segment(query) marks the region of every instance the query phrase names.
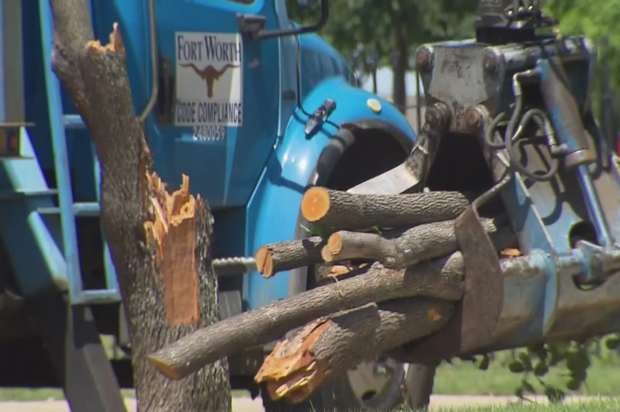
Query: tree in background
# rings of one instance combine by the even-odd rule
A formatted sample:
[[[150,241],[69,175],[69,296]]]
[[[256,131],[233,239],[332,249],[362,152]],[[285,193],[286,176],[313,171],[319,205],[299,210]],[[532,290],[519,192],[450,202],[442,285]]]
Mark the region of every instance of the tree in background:
[[[460,39],[473,36],[473,22],[478,0],[331,0],[330,5],[330,19],[325,28],[321,31],[321,35],[342,53],[346,56],[351,56],[360,45],[367,51],[375,52],[380,60],[378,65],[390,65],[394,74],[393,83],[393,102],[401,111],[405,111],[407,94],[405,79],[406,73],[409,68],[409,60],[416,47],[422,43],[453,39]],[[288,0],[289,18],[301,24],[309,24],[317,20],[317,15],[314,10],[300,9],[296,0]],[[368,62],[362,58],[359,70],[363,73],[368,73]]]
[[[620,70],[620,36],[617,30],[618,23],[620,19],[620,0],[591,1],[569,0],[546,0],[545,5],[550,15],[560,20],[559,28],[563,35],[584,35],[592,39],[599,47],[604,38],[608,38],[608,45],[604,51],[609,63],[611,76],[611,88],[616,91],[620,86],[620,78],[617,74]]]
[[[547,0],[545,4],[550,15],[560,20],[559,28],[562,35],[584,35],[592,39],[598,47],[598,56],[597,68],[593,80],[593,108],[600,122],[602,131],[609,145],[615,150],[617,139],[617,124],[615,120],[618,114],[614,107],[614,97],[620,89],[620,37],[617,33],[617,23],[620,19],[620,0],[611,0],[588,2],[573,0]]]
[[[409,66],[409,58],[418,45],[427,42],[466,38],[474,35],[473,24],[478,0],[331,0],[330,5],[330,20],[320,34],[346,56],[351,56],[358,47],[375,53],[380,57],[379,65],[391,65],[394,74],[393,91],[393,102],[402,110],[406,103],[405,74]],[[589,2],[577,0],[546,0],[544,4],[550,15],[560,19],[560,30],[563,35],[585,35],[591,38],[599,45],[604,37],[608,37],[609,43],[603,51],[609,63],[612,91],[620,89],[620,76],[614,75],[620,71],[620,35],[614,35],[615,28],[620,18],[620,0]],[[316,21],[318,15],[314,10],[300,9],[296,0],[289,0],[289,17],[302,25]],[[368,73],[370,69],[367,59],[361,58],[356,69],[363,73]],[[600,89],[598,75],[595,79],[595,90]]]

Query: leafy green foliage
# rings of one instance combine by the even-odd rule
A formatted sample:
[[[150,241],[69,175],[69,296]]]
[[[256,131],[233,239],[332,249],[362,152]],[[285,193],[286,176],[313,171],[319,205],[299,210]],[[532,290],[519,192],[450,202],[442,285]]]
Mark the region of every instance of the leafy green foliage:
[[[458,357],[465,362],[471,362],[476,365],[478,370],[488,370],[491,362],[495,361],[497,366],[506,367],[511,373],[521,376],[518,386],[514,389],[514,395],[524,400],[529,400],[527,396],[543,394],[553,403],[559,403],[571,392],[580,392],[586,384],[589,369],[595,356],[604,363],[613,362],[617,359],[620,348],[620,335],[609,335],[600,338],[596,338],[581,342],[574,341],[558,342],[510,351],[505,351],[497,357],[495,352],[481,356],[468,356]],[[551,384],[544,378],[555,368],[551,376],[555,375],[555,385]],[[563,383],[557,383],[558,370],[560,376],[564,376]],[[445,359],[446,364],[454,365],[451,359]]]
[[[620,339],[618,335],[610,335],[605,337],[592,339],[582,342],[573,341],[565,342],[558,342],[512,351],[513,356],[504,363],[513,374],[523,375],[520,384],[515,391],[516,396],[526,400],[528,395],[543,394],[547,396],[550,402],[561,402],[569,392],[579,391],[586,382],[592,356],[597,356],[602,346],[609,351],[618,351],[620,347]],[[545,382],[544,378],[553,367],[566,369],[566,378],[564,387],[556,387]],[[482,361],[478,364],[478,369],[484,370],[488,369],[490,360],[494,355],[483,355]],[[476,357],[466,357],[460,359],[477,362]]]
[[[490,356],[486,355],[485,354],[482,358],[482,359],[478,366],[479,369],[484,371],[488,370],[491,361]]]
[[[473,36],[473,24],[476,14],[477,0],[330,0],[330,20],[320,34],[350,60],[356,51],[362,50],[362,54],[355,69],[362,74],[368,73],[372,63],[366,58],[368,53],[377,54],[380,60],[378,65],[390,65],[394,62],[393,29],[396,24],[404,25],[407,46],[410,57],[418,45],[428,42],[465,38]],[[545,4],[547,13],[560,20],[559,29],[563,35],[584,35],[594,40],[599,47],[599,55],[605,55],[609,62],[612,91],[620,91],[620,35],[616,34],[617,23],[620,19],[620,0],[593,1],[587,2],[576,0],[545,0]],[[304,9],[299,7],[296,0],[287,0],[289,18],[301,24],[313,24],[319,19],[319,5],[311,9]],[[608,46],[602,51],[600,45],[605,36],[608,40]],[[594,93],[599,90],[599,79],[595,76]]]
[[[300,224],[300,228],[312,236],[318,236],[324,239],[328,239],[331,235],[337,231],[336,229],[323,225],[318,224],[314,224],[307,228],[304,224]],[[382,235],[383,233],[377,225],[370,229],[377,234]]]
[[[601,85],[600,72],[602,59],[606,59],[609,66],[609,78],[611,91],[617,94],[620,90],[620,36],[616,30],[620,16],[620,0],[591,1],[565,0],[546,0],[545,4],[547,12],[552,16],[560,20],[559,28],[562,35],[567,36],[585,36],[593,40],[598,48],[598,60],[593,79],[593,100],[595,112],[600,111],[600,95]],[[603,41],[605,38],[608,42],[606,46]]]
[[[361,44],[365,49],[376,51],[384,64],[390,64],[391,58],[390,47],[391,29],[396,21],[405,23],[407,27],[406,35],[408,43],[412,49],[423,43],[427,42],[468,37],[473,35],[473,21],[478,0],[415,0],[330,0],[330,20],[320,34],[343,54],[349,57]],[[312,24],[319,19],[319,6],[318,1],[315,8],[305,9],[299,7],[296,0],[287,0],[289,18],[301,24]]]
[[[324,239],[328,239],[336,231],[333,228],[318,224],[311,225],[311,227],[307,227],[300,223],[301,228],[312,236],[318,236]]]
[[[550,15],[560,19],[559,27],[563,35],[584,35],[592,39],[599,45],[604,36],[608,38],[609,46],[606,52],[609,59],[612,73],[616,74],[611,76],[613,88],[617,90],[620,85],[620,78],[617,74],[620,70],[620,37],[617,33],[616,28],[620,19],[620,0],[610,0],[589,2],[574,0],[546,0],[546,7]]]
[[[360,54],[355,70],[362,74],[367,74],[375,63],[367,58],[371,53],[379,58],[378,65],[392,65],[395,73],[400,73],[401,79],[394,78],[395,84],[404,84],[404,72],[396,68],[399,59],[395,58],[401,53],[406,54],[405,61],[409,60],[417,46],[423,43],[454,39],[460,39],[473,36],[473,22],[478,0],[334,0],[330,0],[330,14],[329,21],[320,34],[350,61],[356,52]],[[315,23],[319,17],[319,3],[313,9],[304,9],[299,7],[296,0],[287,0],[289,18],[297,23],[306,25]],[[395,41],[397,37],[404,41],[405,50],[398,50],[403,42]]]
[[[620,339],[616,336],[610,336],[605,342],[606,348],[609,350],[618,350],[620,347]]]

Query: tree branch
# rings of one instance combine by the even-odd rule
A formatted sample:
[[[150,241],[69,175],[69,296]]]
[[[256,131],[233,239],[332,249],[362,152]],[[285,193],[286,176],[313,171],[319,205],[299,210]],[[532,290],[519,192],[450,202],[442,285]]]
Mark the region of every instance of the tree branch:
[[[451,221],[438,222],[420,225],[407,230],[397,237],[390,239],[378,234],[341,231],[332,234],[322,252],[324,262],[333,262],[354,259],[365,259],[377,261],[387,268],[400,269],[413,265],[421,261],[440,257],[458,250],[459,246],[456,237],[454,226],[455,222]],[[495,232],[497,228],[492,219],[482,219],[483,225],[488,232]]]
[[[374,227],[389,228],[409,227],[422,224],[454,219],[460,215],[469,205],[473,197],[457,192],[433,192],[409,194],[387,195],[355,194],[318,187],[312,187],[306,191],[302,200],[301,211],[304,218],[309,222],[336,229],[353,231],[366,230]]]
[[[79,61],[84,51],[86,44],[94,39],[94,33],[90,22],[91,20],[86,0],[50,0],[50,4],[54,23],[54,30],[52,62],[52,68],[73,100],[78,111],[88,127],[90,120],[90,108],[88,100],[85,95],[84,84],[79,66]]]
[[[294,404],[306,399],[329,380],[351,369],[366,359],[370,359],[386,351],[435,332],[444,326],[455,312],[455,303],[421,298],[417,299],[406,298],[375,304],[371,304],[322,318],[307,325],[292,337],[279,342],[265,361],[255,377],[256,382],[265,384],[272,399],[286,398]]]
[[[314,236],[307,239],[303,239],[276,243],[263,246],[256,252],[255,256],[258,272],[262,274],[267,278],[271,277],[278,272],[294,269],[300,267],[313,265],[322,262],[321,251],[326,242],[320,236]]]
[[[149,360],[165,375],[172,379],[181,379],[208,364],[222,358],[241,351],[248,347],[264,344],[280,338],[287,332],[315,319],[339,311],[373,302],[380,302],[397,298],[417,296],[456,301],[462,297],[462,287],[463,263],[459,253],[450,257],[424,263],[406,270],[395,270],[387,269],[378,264],[371,266],[366,273],[326,286],[322,286],[223,320],[211,326],[199,330],[171,344],[150,356]]]
[[[367,268],[361,268],[351,277],[286,298],[224,320],[195,332],[165,347],[148,357],[162,374],[172,379],[181,379],[210,363],[222,358],[242,351],[249,347],[265,344],[280,338],[290,331],[318,318],[373,302],[378,303],[400,298],[415,297],[425,297],[455,302],[461,299],[463,291],[464,262],[460,251],[442,258],[422,262],[406,269],[398,270],[388,269],[377,263]],[[504,228],[491,237],[498,252],[516,243],[512,229]]]

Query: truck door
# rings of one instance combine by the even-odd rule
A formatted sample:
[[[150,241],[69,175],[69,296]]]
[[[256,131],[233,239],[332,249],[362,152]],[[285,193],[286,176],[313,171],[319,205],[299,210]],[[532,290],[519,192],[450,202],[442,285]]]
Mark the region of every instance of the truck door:
[[[239,32],[238,14],[265,16],[265,29],[279,29],[274,0],[158,0],[156,14],[159,49],[159,54],[168,65],[171,86],[167,92],[172,95],[172,114],[166,123],[160,119],[152,126],[149,136],[156,169],[172,190],[179,187],[182,173],[190,176],[191,190],[207,199],[213,208],[246,205],[259,178],[277,136],[279,104],[279,39],[255,41]]]

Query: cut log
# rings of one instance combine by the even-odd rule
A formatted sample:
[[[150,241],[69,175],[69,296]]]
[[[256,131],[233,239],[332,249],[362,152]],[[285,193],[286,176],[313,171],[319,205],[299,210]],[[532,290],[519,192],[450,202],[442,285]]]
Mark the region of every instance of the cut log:
[[[271,244],[260,247],[256,253],[255,258],[258,272],[262,274],[267,278],[271,277],[278,272],[316,264],[322,262],[321,251],[326,242],[320,236],[314,236],[309,238]]]
[[[277,343],[271,354],[264,362],[254,380],[258,383],[266,383],[267,389],[272,399],[277,400],[293,391],[305,389],[304,394],[309,395],[321,386],[326,380],[330,368],[333,364],[321,357],[313,356],[312,351],[316,350],[315,345],[319,346],[318,350],[324,349],[322,343],[333,345],[331,351],[337,358],[335,364],[344,357],[351,356],[346,353],[350,348],[350,342],[368,342],[374,339],[375,331],[380,325],[381,321],[376,304],[372,303],[358,308],[340,312],[335,315],[318,319],[310,323],[291,338]],[[298,401],[304,400],[307,396],[299,396]],[[318,379],[309,379],[316,376]]]
[[[427,262],[406,270],[395,270],[387,269],[378,264],[373,264],[366,272],[348,279],[310,290],[226,319],[184,337],[151,355],[149,359],[161,373],[172,379],[181,379],[208,364],[252,346],[264,344],[279,339],[287,332],[322,316],[369,303],[414,296],[429,297],[450,301],[458,301],[463,295],[463,262],[460,254]]]
[[[338,313],[312,322],[292,337],[279,342],[265,361],[255,377],[256,382],[265,384],[271,398],[275,400],[285,397],[290,402],[297,403],[306,399],[329,380],[350,369],[362,362],[386,351],[435,332],[444,326],[454,313],[455,303],[430,299],[418,299],[404,298],[381,303],[377,307],[373,304]]]
[[[171,379],[181,379],[209,364],[225,357],[242,351],[250,347],[264,344],[279,339],[288,332],[320,317],[373,302],[379,302],[408,297],[426,297],[450,301],[458,301],[462,298],[464,265],[461,253],[457,251],[450,256],[424,262],[404,270],[388,269],[377,263],[361,270],[359,275],[310,290],[226,319],[192,333],[164,347],[147,358],[163,374]],[[511,229],[503,228],[490,236],[498,251],[515,245],[515,238]]]
[[[355,194],[319,187],[312,187],[306,191],[302,200],[301,211],[304,218],[311,223],[329,227],[339,230],[348,230],[352,231],[365,230],[375,227],[388,228],[410,227],[421,224],[442,221],[456,218],[466,209],[475,197],[458,192],[433,192],[409,194],[388,195]]]
[[[343,231],[337,232],[331,235],[322,251],[323,260],[327,262],[333,262],[354,259],[366,259],[380,262],[385,267],[395,269],[401,269],[425,260],[441,257],[456,251],[459,247],[456,237],[454,226],[455,222],[452,220],[420,225],[403,232],[399,237],[391,239],[378,234]],[[496,232],[497,228],[492,219],[482,219],[483,227],[490,233]]]

